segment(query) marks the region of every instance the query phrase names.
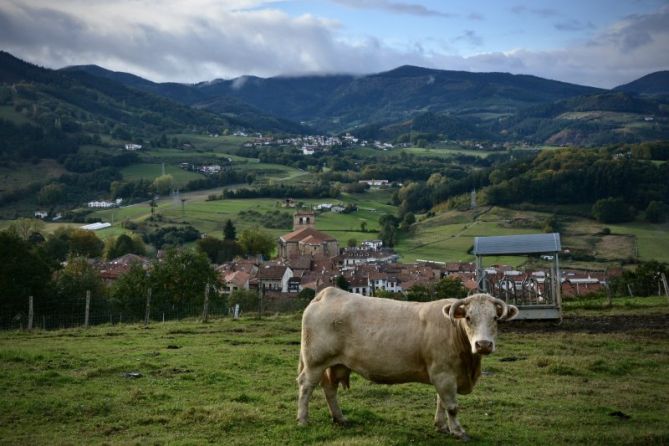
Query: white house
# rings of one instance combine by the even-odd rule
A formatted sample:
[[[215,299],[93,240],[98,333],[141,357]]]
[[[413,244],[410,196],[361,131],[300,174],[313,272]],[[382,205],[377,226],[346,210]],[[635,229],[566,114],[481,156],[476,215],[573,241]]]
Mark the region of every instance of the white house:
[[[127,143],[125,145],[125,150],[132,151],[140,150],[142,149],[142,145],[141,144]]]
[[[365,240],[361,242],[361,247],[365,249],[378,250],[382,248],[383,244],[382,240],[375,239],[373,240]]]

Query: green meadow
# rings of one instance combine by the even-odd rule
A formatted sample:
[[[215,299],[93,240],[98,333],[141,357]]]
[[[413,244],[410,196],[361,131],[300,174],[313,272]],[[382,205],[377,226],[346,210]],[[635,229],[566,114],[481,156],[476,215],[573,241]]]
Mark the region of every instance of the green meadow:
[[[353,375],[350,390],[340,390],[340,403],[351,424],[345,428],[331,424],[322,392],[317,389],[311,402],[311,425],[299,428],[295,420],[297,387],[295,382],[300,336],[300,314],[234,320],[223,318],[204,323],[193,320],[152,324],[148,327],[126,324],[51,331],[0,332],[0,444],[60,445],[195,444],[258,445],[295,444],[357,445],[458,444],[456,440],[436,432],[432,426],[435,402],[434,390],[430,386],[415,384],[389,386],[373,384]],[[658,328],[630,327],[626,329],[590,330],[591,324],[613,314],[630,318],[668,318],[669,304],[665,298],[657,298],[614,300],[612,308],[604,308],[602,302],[585,301],[583,305],[568,306],[564,323],[502,323],[496,353],[483,359],[483,374],[471,395],[459,396],[460,419],[475,445],[571,445],[576,444],[603,445],[668,444],[669,424],[665,421],[669,404],[669,333],[666,324]]]

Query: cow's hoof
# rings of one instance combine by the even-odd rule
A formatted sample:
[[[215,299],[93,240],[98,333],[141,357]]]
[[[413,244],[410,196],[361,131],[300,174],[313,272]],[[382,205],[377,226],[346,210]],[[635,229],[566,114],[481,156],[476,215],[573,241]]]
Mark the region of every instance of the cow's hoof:
[[[453,433],[453,436],[460,440],[464,442],[468,442],[470,439],[470,437],[464,432],[460,432],[462,433]]]
[[[337,418],[332,418],[332,421],[333,423],[338,425],[344,427],[348,426],[349,424],[348,420],[345,418],[335,419]]]
[[[444,434],[451,434],[451,432],[448,426],[446,425],[442,425],[444,426],[435,426],[437,432]]]
[[[308,420],[304,419],[298,419],[298,424],[300,427],[304,427],[308,425]]]

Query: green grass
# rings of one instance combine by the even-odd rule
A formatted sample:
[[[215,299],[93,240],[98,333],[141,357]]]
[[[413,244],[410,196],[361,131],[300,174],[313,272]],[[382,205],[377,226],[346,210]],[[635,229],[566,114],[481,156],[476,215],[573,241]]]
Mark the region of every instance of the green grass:
[[[24,114],[16,111],[13,106],[9,105],[0,105],[0,119],[3,119],[12,122],[13,124],[20,125],[26,124],[32,121]]]
[[[124,180],[129,181],[135,181],[142,179],[152,181],[157,177],[162,175],[162,164],[151,164],[144,163],[140,164],[135,164],[125,167],[121,171]],[[179,187],[184,186],[187,182],[191,180],[204,178],[204,175],[194,172],[182,169],[177,165],[165,163],[165,173],[172,176],[175,184]]]
[[[67,171],[54,160],[48,159],[41,159],[37,164],[29,163],[11,163],[10,165],[0,167],[0,193],[12,191],[26,187],[33,183],[44,182],[49,179],[58,177]]]
[[[220,189],[205,191],[200,191],[181,194],[186,200],[183,213],[181,203],[171,198],[161,198],[155,211],[167,220],[164,224],[168,225],[185,221],[205,233],[220,236],[226,220],[231,218],[239,232],[256,224],[238,215],[244,211],[252,210],[262,213],[278,210],[292,215],[296,209],[280,207],[280,199],[267,198],[251,199],[230,199],[207,201],[208,195],[220,193]],[[395,208],[386,204],[390,197],[390,191],[373,191],[365,194],[345,194],[340,200],[326,199],[308,199],[298,200],[309,206],[325,203],[353,203],[359,206],[360,210],[351,214],[338,214],[330,212],[320,213],[317,218],[317,229],[325,231],[339,240],[342,246],[352,237],[359,241],[377,237],[378,220],[382,214],[394,212]],[[122,222],[126,220],[141,222],[150,217],[151,211],[150,205],[146,202],[114,209],[96,211],[90,215],[111,223],[114,218],[114,227],[96,232],[99,236],[105,238],[110,235],[118,235]],[[281,229],[265,229],[276,238],[292,230],[291,226]],[[361,232],[361,224],[364,220],[367,224],[367,232]]]
[[[432,386],[415,384],[388,386],[372,384],[353,374],[350,391],[340,391],[341,406],[352,424],[344,429],[331,424],[322,392],[317,389],[311,402],[311,425],[302,429],[295,423],[296,389],[295,379],[299,346],[299,315],[262,319],[219,319],[205,325],[194,321],[156,323],[145,329],[137,325],[100,326],[89,329],[0,333],[0,444],[217,444],[246,445],[305,444],[354,445],[457,444],[455,440],[435,432],[432,426],[435,398]],[[502,444],[526,445],[547,444],[666,444],[669,440],[666,412],[669,405],[669,384],[666,373],[669,362],[669,332],[666,328],[652,332],[642,329],[619,333],[552,332],[516,333],[503,328],[499,336],[497,353],[483,360],[484,373],[472,394],[459,397],[460,419],[475,445]],[[135,379],[125,378],[124,372],[140,372],[142,377]],[[610,414],[619,411],[631,417],[624,421]]]

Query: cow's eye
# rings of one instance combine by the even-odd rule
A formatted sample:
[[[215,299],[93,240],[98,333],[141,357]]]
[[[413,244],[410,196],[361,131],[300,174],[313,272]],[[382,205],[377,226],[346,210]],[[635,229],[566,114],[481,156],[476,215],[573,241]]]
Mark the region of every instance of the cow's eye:
[[[467,322],[471,322],[471,317],[470,316],[466,316],[466,320]]]

